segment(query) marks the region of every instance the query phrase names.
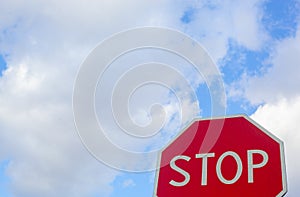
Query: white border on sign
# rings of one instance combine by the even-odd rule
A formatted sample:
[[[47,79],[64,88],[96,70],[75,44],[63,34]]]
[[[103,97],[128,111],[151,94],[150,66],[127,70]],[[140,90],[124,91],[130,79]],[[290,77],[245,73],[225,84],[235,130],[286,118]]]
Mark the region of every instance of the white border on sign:
[[[285,162],[284,145],[283,141],[281,140],[276,136],[260,125],[248,116],[244,114],[237,114],[239,115],[234,115],[221,117],[207,118],[196,118],[194,119],[182,129],[183,130],[161,150],[157,163],[157,168],[155,178],[155,185],[154,190],[153,197],[158,197],[156,192],[157,192],[159,174],[160,170],[161,156],[162,152],[178,138],[194,123],[197,121],[212,120],[223,119],[234,118],[243,117],[266,134],[280,145],[280,150],[281,166],[283,190],[278,194],[277,193],[276,197],[283,197],[287,192],[287,183],[286,166]]]

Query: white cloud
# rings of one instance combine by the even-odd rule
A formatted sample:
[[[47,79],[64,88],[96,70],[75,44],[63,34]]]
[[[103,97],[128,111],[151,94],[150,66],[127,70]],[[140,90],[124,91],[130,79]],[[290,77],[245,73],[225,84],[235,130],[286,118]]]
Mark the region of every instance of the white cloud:
[[[247,48],[253,50],[259,50],[268,38],[268,37],[261,24],[262,7],[261,5],[262,1],[258,0],[252,0],[248,1],[194,1],[195,10],[194,19],[188,24],[183,26],[184,29],[193,36],[197,38],[206,47],[215,61],[217,61],[226,55],[228,44],[228,39],[232,39]]]
[[[288,196],[298,196],[300,192],[299,186],[300,178],[300,168],[299,170],[300,162],[299,154],[300,146],[299,142],[300,140],[299,122],[300,112],[300,98],[299,96],[292,99],[283,99],[272,104],[267,104],[260,106],[257,110],[251,117],[260,124],[268,130],[284,141],[286,158],[287,169],[288,185]]]
[[[83,59],[92,48],[105,37],[115,32],[139,25],[167,25],[172,26],[172,21],[177,19],[171,11],[172,1],[161,1],[157,3],[150,1],[92,1],[88,3],[84,1],[49,1],[39,2],[34,1],[2,1],[0,8],[0,52],[8,54],[7,61],[8,68],[0,79],[0,126],[1,130],[0,137],[1,145],[0,160],[9,158],[9,164],[6,170],[6,174],[10,180],[10,188],[15,196],[90,196],[96,194],[107,197],[113,189],[111,185],[114,179],[119,173],[101,164],[89,155],[81,143],[74,127],[71,104],[72,98],[72,88],[78,67]]]
[[[94,193],[100,193],[104,196],[108,195],[112,189],[108,182],[112,181],[118,172],[112,170],[96,161],[87,152],[83,147],[78,137],[73,124],[72,113],[70,105],[71,97],[71,90],[65,91],[71,87],[72,81],[68,73],[57,67],[51,67],[51,63],[42,62],[37,58],[28,58],[26,60],[13,64],[9,63],[9,68],[0,80],[0,123],[0,138],[2,149],[0,156],[1,159],[8,159],[9,163],[6,172],[11,184],[12,193],[17,196],[88,196]],[[70,80],[69,82],[63,83],[64,80]]]
[[[231,10],[232,23],[229,28],[232,29],[232,38],[236,40],[240,44],[251,50],[260,50],[264,43],[268,38],[268,37],[262,26],[260,22],[262,15],[262,1],[254,0],[250,1],[245,1],[241,2],[232,1]]]
[[[12,182],[12,189],[22,196],[44,196],[48,192],[50,196],[55,192],[62,191],[61,196],[71,196],[77,189],[77,195],[82,196],[99,188],[105,190],[113,179],[116,172],[107,169],[93,159],[83,149],[73,125],[71,106],[72,87],[78,66],[86,54],[100,41],[106,36],[121,30],[139,25],[145,25],[170,24],[169,20],[174,20],[169,16],[170,1],[161,1],[157,3],[150,1],[50,1],[39,2],[35,1],[13,1],[1,1],[0,24],[1,51],[9,55],[7,60],[8,69],[0,80],[0,103],[1,109],[0,113],[2,130],[1,141],[5,144],[3,154],[12,157],[12,162],[8,169],[8,174]],[[75,186],[82,183],[80,187]]]
[[[253,104],[276,102],[284,98],[293,98],[300,94],[300,82],[298,74],[300,71],[299,63],[300,61],[300,29],[299,27],[297,33],[295,37],[291,37],[277,43],[274,49],[272,54],[267,63],[271,64],[272,66],[268,68],[262,76],[258,76],[250,77],[246,75],[242,76],[242,80],[232,85],[230,92],[233,96],[240,96],[245,98],[249,100]]]

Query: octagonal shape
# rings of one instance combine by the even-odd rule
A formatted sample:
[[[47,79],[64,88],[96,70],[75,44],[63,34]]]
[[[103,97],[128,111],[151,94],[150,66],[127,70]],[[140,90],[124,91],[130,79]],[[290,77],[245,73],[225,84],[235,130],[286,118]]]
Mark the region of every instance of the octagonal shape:
[[[241,197],[267,197],[284,196],[287,191],[285,162],[283,142],[275,136],[246,116],[236,116],[231,117],[201,120],[195,120],[185,129],[168,145],[162,150],[159,161],[159,168],[156,175],[156,185],[154,195],[156,197],[192,197],[209,196],[216,197],[220,196]],[[203,148],[203,142],[207,142],[207,138],[215,131],[212,129],[207,129],[212,125],[221,125],[220,131],[216,131],[217,140],[211,140],[211,144],[208,149]]]

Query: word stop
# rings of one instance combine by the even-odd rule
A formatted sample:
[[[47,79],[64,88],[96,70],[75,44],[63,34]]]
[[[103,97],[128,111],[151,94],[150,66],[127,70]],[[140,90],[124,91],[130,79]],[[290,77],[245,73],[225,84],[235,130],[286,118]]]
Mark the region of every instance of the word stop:
[[[232,184],[239,180],[243,170],[242,160],[240,156],[236,152],[232,151],[227,151],[220,156],[217,161],[216,166],[216,173],[218,178],[222,183],[227,184]],[[247,159],[248,183],[254,183],[254,169],[261,168],[267,164],[268,160],[268,155],[265,151],[261,150],[247,150]],[[191,157],[184,155],[178,155],[173,158],[170,162],[170,167],[175,171],[179,173],[184,176],[184,180],[178,183],[176,180],[172,180],[168,183],[173,186],[178,187],[184,186],[188,184],[190,180],[190,174],[186,171],[176,165],[176,161],[181,160],[188,162],[191,160]],[[237,164],[237,168],[235,176],[229,180],[224,177],[221,168],[223,160],[227,157],[232,157]],[[208,174],[207,173],[207,167],[209,162],[209,158],[215,158],[215,153],[206,153],[204,154],[196,154],[194,158],[202,159],[202,164],[201,185],[203,186],[207,185]],[[258,154],[262,156],[263,160],[259,163],[254,164],[253,159],[254,154]]]

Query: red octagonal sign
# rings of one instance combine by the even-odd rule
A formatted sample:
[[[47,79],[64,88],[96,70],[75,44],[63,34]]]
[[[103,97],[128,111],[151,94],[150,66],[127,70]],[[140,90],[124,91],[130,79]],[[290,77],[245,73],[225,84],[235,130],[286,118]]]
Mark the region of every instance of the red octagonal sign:
[[[195,197],[206,196],[211,197],[228,196],[233,197],[237,196],[250,197],[267,197],[284,196],[287,191],[283,145],[283,142],[246,116],[237,116],[217,119],[201,120],[195,121],[181,134],[164,149],[161,153],[159,163],[160,167],[156,176],[156,186],[154,196],[161,197]],[[217,132],[217,140],[211,140],[212,145],[207,150],[203,148],[203,144],[213,130],[208,129],[212,125],[221,125],[220,132]]]

